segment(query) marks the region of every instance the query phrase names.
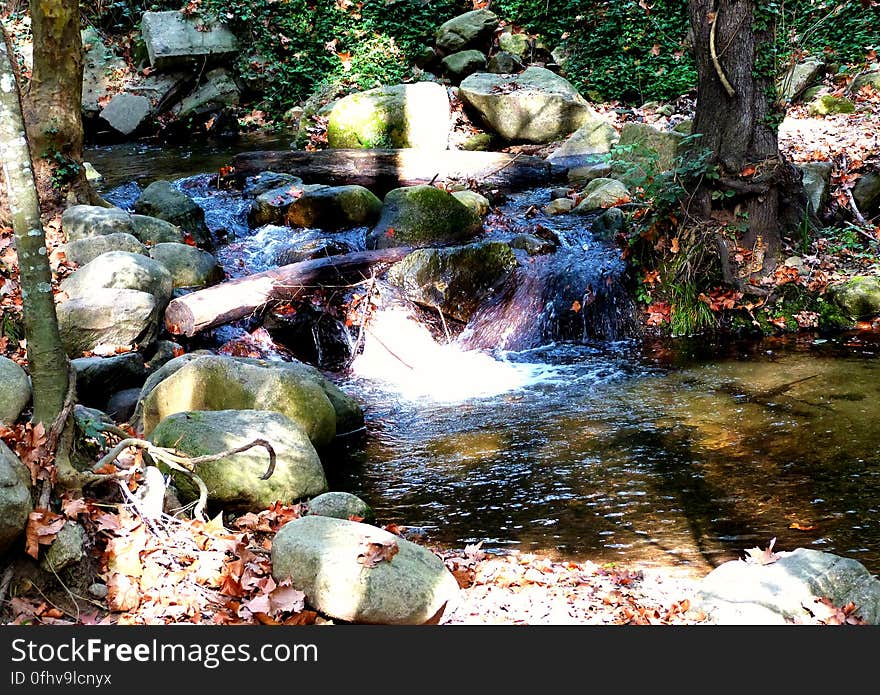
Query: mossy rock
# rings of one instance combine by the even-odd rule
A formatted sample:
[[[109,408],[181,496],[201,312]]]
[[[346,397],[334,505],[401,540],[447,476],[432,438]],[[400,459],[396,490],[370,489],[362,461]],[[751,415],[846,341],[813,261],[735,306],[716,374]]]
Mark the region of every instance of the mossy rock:
[[[328,186],[315,188],[304,192],[287,207],[286,222],[291,226],[333,230],[369,224],[377,220],[382,209],[382,201],[366,188],[358,185]]]
[[[847,315],[855,320],[872,318],[880,313],[880,278],[872,276],[855,276],[839,285],[832,286],[828,290],[828,295],[843,311]]]
[[[306,503],[306,514],[349,520],[353,517],[357,517],[368,523],[374,520],[374,513],[370,506],[357,496],[347,492],[337,491],[332,491],[321,494]]]
[[[825,94],[817,97],[808,105],[808,110],[811,115],[819,115],[823,116],[828,115],[855,113],[855,104],[847,98],[834,96],[829,94]]]
[[[629,201],[631,197],[628,189],[622,182],[611,178],[597,178],[590,181],[584,190],[582,200],[573,211],[580,214],[589,212],[599,209],[610,208]]]

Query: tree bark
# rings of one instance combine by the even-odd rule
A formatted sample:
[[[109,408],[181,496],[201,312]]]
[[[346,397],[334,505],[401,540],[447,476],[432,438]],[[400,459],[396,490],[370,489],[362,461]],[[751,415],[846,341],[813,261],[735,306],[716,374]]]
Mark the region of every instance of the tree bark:
[[[188,294],[169,303],[165,313],[166,328],[173,334],[192,337],[197,333],[251,315],[269,302],[295,298],[302,293],[305,287],[328,277],[342,278],[378,264],[396,262],[405,257],[412,249],[407,247],[396,247],[381,250],[350,253],[299,262],[224,283]]]
[[[52,278],[40,214],[40,206],[31,162],[12,56],[5,33],[0,29],[0,123],[0,152],[18,259],[24,324],[28,358],[33,386],[34,422],[44,422],[48,430],[62,409],[68,390],[69,378],[68,361],[60,339],[51,282]]]
[[[44,208],[56,210],[70,204],[94,202],[95,197],[86,179],[82,164],[83,150],[82,101],[83,58],[78,0],[31,0],[30,5],[34,49],[32,76],[23,98],[26,126],[30,143],[35,176]]]
[[[702,216],[707,219],[718,209],[740,212],[749,228],[740,241],[742,246],[764,256],[763,272],[771,271],[782,244],[782,234],[802,224],[807,208],[799,172],[779,153],[777,131],[783,107],[776,99],[772,41],[775,28],[769,14],[757,15],[757,0],[689,0],[689,10],[694,39],[694,52],[698,73],[697,105],[693,131],[698,137],[695,147],[712,151],[710,163],[717,165],[721,177],[715,182],[703,183],[696,198]],[[712,196],[712,190],[731,191],[731,196]]]
[[[563,168],[556,169],[540,157],[490,152],[476,152],[451,150],[426,153],[416,149],[359,150],[332,149],[313,152],[297,151],[276,151],[248,152],[237,155],[233,161],[236,176],[240,182],[246,177],[268,171],[287,173],[307,178],[309,182],[331,184],[358,184],[380,192],[386,192],[396,187],[447,181],[465,182],[472,180],[482,186],[506,191],[545,184],[564,172]]]

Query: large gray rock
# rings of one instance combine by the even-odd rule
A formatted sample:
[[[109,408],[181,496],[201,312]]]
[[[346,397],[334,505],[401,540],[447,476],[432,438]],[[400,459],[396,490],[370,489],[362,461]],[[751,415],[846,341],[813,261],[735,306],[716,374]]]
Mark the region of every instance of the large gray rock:
[[[574,213],[587,213],[599,209],[610,208],[629,201],[631,197],[627,187],[620,181],[609,178],[595,178],[588,183],[583,192],[583,200],[574,208]]]
[[[833,164],[829,162],[810,162],[797,165],[803,174],[802,182],[808,201],[815,213],[821,210],[828,200],[830,180]]]
[[[208,500],[227,511],[259,511],[279,501],[288,504],[301,498],[317,495],[327,490],[326,478],[317,453],[305,432],[296,424],[280,413],[266,410],[215,410],[176,413],[164,418],[148,437],[156,446],[170,446],[191,457],[210,455],[233,449],[258,439],[269,440],[276,454],[275,471],[267,480],[262,480],[269,463],[268,451],[261,447],[254,447],[244,452],[195,466],[195,472],[208,487]],[[198,498],[198,489],[188,477],[172,470],[181,501],[188,502]]]
[[[871,71],[863,72],[855,77],[852,83],[851,91],[857,93],[863,86],[870,86],[876,89],[880,90],[880,70],[873,70]]]
[[[148,345],[155,340],[158,329],[158,305],[155,297],[149,293],[128,289],[96,289],[89,296],[73,298],[60,304],[56,308],[62,343],[68,355],[77,356],[102,344],[117,346],[137,345]]]
[[[880,581],[871,575],[863,565],[855,560],[810,549],[799,548],[792,552],[781,552],[776,562],[764,565],[736,560],[722,564],[702,580],[697,596],[697,605],[708,614],[712,621],[723,624],[784,624],[796,622],[814,622],[810,607],[816,607],[816,599],[829,598],[834,606],[842,607],[852,601],[857,607],[856,614],[870,624],[880,624]]]
[[[293,180],[285,181],[276,187],[265,190],[260,190],[254,197],[248,217],[248,223],[253,228],[269,224],[283,225],[286,218],[287,211],[296,199],[307,191],[313,190],[323,187],[319,185],[303,185],[302,180],[293,176]]]
[[[186,233],[191,234],[192,239],[199,247],[211,249],[213,245],[210,233],[205,223],[204,211],[190,197],[175,189],[168,181],[160,180],[152,183],[143,191],[134,205],[135,212],[144,215],[159,218],[179,227]]]
[[[176,66],[189,66],[195,59],[216,62],[233,57],[238,49],[238,41],[232,32],[222,24],[211,22],[199,16],[185,16],[175,11],[145,12],[142,17],[141,26],[141,33],[145,42],[150,63],[154,67],[164,70]]]
[[[413,246],[418,247],[447,244],[465,241],[473,237],[481,228],[480,218],[469,208],[447,192],[428,185],[421,185],[394,189],[386,195],[380,218],[375,228],[367,235],[368,248],[387,248],[399,246]]]
[[[13,361],[0,355],[0,424],[13,424],[30,401],[32,395],[30,379],[23,369]]]
[[[489,41],[499,24],[499,19],[493,12],[483,9],[478,9],[457,16],[443,23],[435,32],[435,43],[437,47],[446,53],[460,51]]]
[[[835,302],[847,315],[856,320],[863,319],[868,319],[880,314],[880,278],[872,276],[855,276],[838,285],[833,285],[828,288],[827,292],[831,300]]]
[[[150,249],[150,257],[162,265],[170,275],[173,288],[194,287],[204,287],[221,281],[225,276],[224,270],[213,255],[205,251],[186,244],[176,243],[158,243]]]
[[[110,395],[118,391],[131,387],[140,387],[146,379],[147,375],[143,356],[136,351],[108,357],[91,357],[72,359],[71,364],[75,371],[78,401],[84,405],[99,408],[103,407]]]
[[[133,234],[133,228],[130,214],[119,208],[105,208],[100,206],[80,205],[75,205],[65,209],[61,219],[62,229],[69,242],[100,236],[120,233]]]
[[[104,42],[98,31],[93,27],[88,27],[81,32],[83,52],[82,108],[84,115],[88,118],[92,118],[98,115],[102,109],[101,101],[107,98],[111,92],[114,74],[121,74],[126,68],[125,61],[114,53]]]
[[[29,513],[34,509],[30,494],[30,475],[25,467],[14,453],[8,448],[4,442],[0,441],[0,554],[5,553],[20,536],[23,532],[27,523]]]
[[[450,106],[447,91],[442,85],[430,82],[412,83],[377,88],[344,97],[335,103],[328,117],[327,131],[328,145],[333,148],[415,148],[439,150],[446,150],[450,123]]]
[[[578,129],[601,118],[567,80],[544,68],[533,66],[518,75],[500,75],[488,73],[475,73],[463,80],[460,86],[460,95],[465,104],[476,110],[486,125],[506,140],[545,143],[567,136]]]
[[[866,171],[858,180],[852,190],[854,200],[862,213],[870,215],[880,208],[880,172],[874,171]]]
[[[315,446],[320,447],[330,443],[338,432],[346,432],[356,429],[363,423],[363,414],[356,402],[322,376],[318,370],[298,362],[275,362],[210,355],[195,355],[189,354],[173,359],[152,375],[142,389],[141,413],[144,433],[149,434],[166,416],[179,412],[198,410],[221,410],[238,409],[271,410],[282,413],[304,430]]]
[[[598,163],[602,161],[602,155],[607,154],[619,139],[619,135],[613,126],[603,119],[597,118],[578,129],[560,146],[547,156],[547,160],[552,164],[562,166],[567,168],[580,167]]]
[[[129,136],[135,133],[144,126],[151,113],[151,105],[148,99],[143,96],[122,92],[115,95],[100,112],[100,118],[115,131],[124,136]]]
[[[170,73],[156,72],[141,78],[136,82],[130,82],[125,86],[128,93],[139,95],[148,99],[151,105],[151,117],[155,117],[169,110],[169,107],[177,101],[196,77],[192,71],[179,71]]]
[[[461,321],[468,321],[484,299],[497,288],[517,265],[516,259],[510,245],[500,242],[480,242],[470,245],[437,249],[418,249],[392,267],[388,274],[389,281],[402,288],[410,300],[422,305],[439,309],[445,314]]]
[[[306,503],[306,514],[349,520],[353,517],[357,517],[368,522],[373,519],[373,510],[362,499],[350,493],[341,491],[332,491],[321,494]]]
[[[272,546],[272,572],[276,581],[291,580],[292,586],[304,592],[308,603],[317,610],[338,620],[360,623],[383,624],[420,624],[440,620],[442,615],[453,608],[459,595],[458,583],[439,558],[428,550],[378,528],[361,523],[327,517],[306,515],[283,526],[274,539]]]
[[[796,100],[805,90],[819,80],[825,68],[825,62],[815,57],[809,57],[791,67],[777,83],[777,91],[782,100],[787,102]]]
[[[61,283],[61,289],[71,298],[83,297],[87,299],[95,290],[103,288],[131,289],[152,294],[160,307],[164,308],[170,300],[173,289],[171,275],[161,263],[144,255],[117,251],[112,251],[101,255],[74,272]]]
[[[133,234],[143,243],[152,245],[162,243],[185,243],[187,235],[182,228],[161,218],[138,214],[132,214],[131,218]]]
[[[626,123],[621,130],[618,147],[614,152],[614,160],[612,166],[612,176],[630,185],[642,183],[644,179],[675,168],[682,144],[686,136],[676,131],[662,131],[648,124],[642,123]]]
[[[171,111],[179,118],[202,115],[230,106],[234,106],[239,103],[240,95],[238,87],[230,74],[224,68],[218,68],[207,73],[204,83],[178,103]]]
[[[304,192],[287,208],[286,221],[291,226],[333,230],[363,225],[372,224],[378,219],[382,208],[382,201],[366,188],[357,185],[317,187]]]
[[[146,247],[136,238],[132,234],[119,232],[105,235],[79,239],[65,244],[62,249],[67,260],[78,265],[85,265],[104,253],[112,251],[117,251],[146,255]]]
[[[469,75],[476,72],[487,70],[487,61],[486,56],[481,52],[470,48],[469,50],[456,52],[447,56],[442,60],[441,65],[442,70],[454,81],[459,81]]]
[[[499,51],[490,58],[487,65],[487,71],[494,74],[512,74],[520,71],[523,67],[519,60],[513,55],[505,51]]]

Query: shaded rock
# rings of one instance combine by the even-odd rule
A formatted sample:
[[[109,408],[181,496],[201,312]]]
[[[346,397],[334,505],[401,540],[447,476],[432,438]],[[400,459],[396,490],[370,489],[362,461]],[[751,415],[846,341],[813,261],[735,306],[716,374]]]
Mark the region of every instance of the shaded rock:
[[[776,562],[764,565],[737,560],[721,564],[702,580],[697,596],[697,604],[714,622],[726,624],[784,624],[796,622],[813,622],[813,615],[809,610],[822,598],[830,599],[834,606],[841,607],[852,601],[857,607],[856,614],[870,624],[880,624],[880,581],[871,575],[863,565],[855,560],[810,549],[799,548],[791,552],[781,552]]]
[[[295,180],[283,183],[279,186],[257,194],[251,206],[248,217],[248,224],[254,228],[269,224],[283,225],[286,217],[287,211],[297,198],[307,191],[315,190],[325,187],[321,185],[303,185],[301,179],[295,178]]]
[[[488,72],[495,74],[511,74],[519,72],[523,66],[516,56],[504,51],[499,51],[489,58],[487,68]]]
[[[238,51],[238,41],[232,32],[224,25],[196,15],[186,16],[176,11],[164,11],[162,12],[144,12],[141,22],[141,33],[146,45],[150,65],[163,70],[175,67],[188,67],[197,59],[215,63],[231,57]]]
[[[320,258],[352,252],[356,250],[353,245],[344,240],[325,235],[321,232],[316,231],[303,234],[281,249],[276,253],[273,260],[276,265],[286,265],[316,258]]]
[[[155,343],[152,353],[149,353],[149,358],[146,363],[146,368],[150,374],[156,371],[169,361],[185,353],[184,348],[179,344],[173,341],[167,340],[160,340]]]
[[[339,491],[332,491],[321,494],[306,503],[306,514],[348,520],[352,517],[358,517],[368,522],[374,518],[373,510],[360,498],[350,493]]]
[[[190,234],[197,245],[210,250],[214,245],[209,231],[205,223],[204,211],[189,197],[176,189],[167,181],[160,180],[152,183],[143,191],[134,205],[134,211],[142,215],[162,219],[180,228],[186,233]],[[163,241],[180,241],[177,239],[163,239]]]
[[[140,387],[146,379],[147,375],[143,356],[135,351],[109,357],[91,357],[72,359],[71,364],[76,373],[76,382],[78,401],[86,406],[103,407],[112,393],[131,387]]]
[[[830,299],[834,302],[850,317],[855,320],[872,318],[880,313],[880,278],[871,276],[855,276],[840,284],[830,286],[827,291]]]
[[[518,263],[509,245],[501,242],[481,242],[464,246],[435,249],[418,249],[388,270],[388,280],[403,289],[407,297],[412,301],[425,306],[437,308],[445,314],[461,321],[467,321],[487,296],[502,283]]]
[[[550,199],[555,200],[569,197],[569,195],[572,191],[572,189],[568,187],[564,187],[560,186],[550,190]]]
[[[449,193],[429,185],[395,188],[385,196],[380,218],[376,226],[367,236],[367,247],[373,249],[400,246],[426,246],[434,244],[445,244],[464,241],[474,236],[481,228],[480,218],[469,208]]]
[[[88,298],[97,289],[106,288],[129,289],[149,293],[155,297],[158,305],[163,308],[170,300],[173,288],[171,276],[164,266],[147,256],[119,251],[112,251],[103,254],[75,271],[61,283],[61,289],[71,298]]]
[[[100,206],[80,205],[74,205],[66,209],[62,215],[61,221],[62,227],[68,242],[118,233],[133,234],[133,229],[130,214],[119,208],[105,208]]]
[[[158,243],[150,249],[150,257],[159,263],[169,272],[173,288],[190,287],[203,287],[214,284],[223,280],[226,274],[213,255],[205,251],[186,244],[174,243]]]
[[[837,97],[830,94],[825,94],[816,97],[808,106],[808,110],[811,115],[819,115],[823,116],[828,115],[855,113],[855,104],[850,100],[844,97]]]
[[[64,253],[67,260],[81,266],[90,262],[102,254],[112,251],[119,251],[134,254],[146,254],[146,248],[139,240],[129,233],[114,233],[105,235],[80,239],[65,244],[61,249]]]
[[[612,175],[627,184],[640,183],[645,177],[674,169],[676,165],[680,147],[685,136],[675,131],[662,131],[650,125],[642,123],[625,123],[621,131],[618,146],[613,152]]]
[[[443,612],[453,608],[459,593],[457,582],[439,558],[428,550],[378,528],[361,523],[321,516],[308,515],[288,523],[277,533],[272,546],[272,573],[277,582],[290,579],[292,585],[305,593],[307,602],[317,610],[335,619],[361,623],[386,624],[419,624],[439,620]],[[385,558],[373,563],[364,555],[377,546],[390,548]]]
[[[559,147],[547,156],[547,162],[569,168],[587,166],[600,163],[604,160],[600,156],[608,153],[618,141],[619,137],[617,132],[611,124],[606,121],[597,119],[583,126],[576,131]]]
[[[140,395],[141,388],[131,388],[118,391],[110,396],[104,409],[108,416],[118,423],[127,422],[131,419],[135,411]]]
[[[128,84],[126,88],[127,92],[145,97],[149,100],[151,107],[151,116],[155,117],[167,111],[182,95],[196,77],[194,72],[185,71],[172,73],[156,72],[140,79],[136,82]]]
[[[276,343],[282,345],[299,359],[326,370],[339,370],[350,364],[354,347],[354,341],[343,321],[330,313],[314,307],[307,303],[298,308],[294,314],[271,313],[265,318],[264,325]]]
[[[290,174],[267,171],[254,176],[248,177],[242,189],[242,195],[245,197],[254,198],[269,191],[287,186],[301,186],[303,183],[301,179]]]
[[[404,84],[377,88],[349,95],[336,102],[329,114],[327,128],[328,145],[333,148],[404,148],[447,149],[450,115],[450,107],[448,95],[444,86],[430,82],[420,82],[413,84]]]
[[[4,442],[0,440],[0,554],[5,553],[22,534],[26,526],[29,514],[34,509],[30,493],[30,475],[27,469],[16,455],[8,448]]]
[[[584,197],[574,210],[578,214],[604,208],[610,208],[630,200],[630,194],[626,186],[618,180],[607,178],[599,178],[591,180],[583,192]]]
[[[855,77],[851,86],[851,91],[855,93],[865,86],[871,86],[880,91],[880,70],[873,70],[871,71],[863,72]]]
[[[503,51],[515,56],[519,61],[523,61],[530,50],[530,42],[527,34],[517,33],[513,33],[509,31],[504,31],[498,37],[499,48]]]
[[[569,169],[567,173],[567,179],[572,183],[586,183],[597,178],[606,178],[610,176],[611,172],[611,165],[606,162],[598,162],[598,163],[576,166]]]
[[[441,61],[441,67],[443,71],[451,77],[454,81],[458,81],[473,73],[486,70],[486,56],[478,50],[471,49],[450,54]]]
[[[557,245],[551,241],[540,238],[531,234],[518,234],[511,238],[508,244],[511,248],[525,251],[530,256],[544,255],[555,251]]]
[[[488,41],[499,25],[499,19],[493,12],[483,9],[479,9],[462,14],[443,23],[435,32],[435,45],[447,54],[469,48]]]
[[[575,207],[575,203],[573,199],[567,198],[559,198],[551,200],[543,209],[544,214],[550,216],[568,213]]]
[[[382,207],[382,202],[370,190],[358,185],[318,187],[305,191],[291,203],[287,210],[286,221],[290,226],[316,228],[332,230],[370,224],[378,220]]]
[[[257,439],[269,440],[276,454],[275,472],[266,480],[261,479],[268,467],[269,457],[265,448],[258,447],[211,462],[196,464],[194,471],[208,487],[208,499],[218,507],[231,511],[259,511],[279,501],[288,504],[298,499],[319,494],[327,489],[326,479],[317,452],[302,428],[280,413],[266,410],[235,409],[174,413],[163,419],[149,435],[149,440],[158,446],[171,446],[191,457],[215,454],[238,447]],[[198,489],[188,477],[176,471],[171,471],[181,501],[185,503],[198,499]]]
[[[460,86],[460,95],[464,103],[477,111],[486,125],[506,140],[545,143],[562,138],[582,127],[601,118],[567,80],[544,68],[533,66],[518,75],[499,75],[488,73],[475,73],[463,80]]]
[[[323,446],[332,441],[338,431],[352,431],[363,423],[363,415],[356,402],[323,377],[317,369],[298,362],[273,362],[221,356],[191,354],[172,359],[149,378],[142,389],[143,432],[148,435],[162,419],[173,413],[196,410],[272,410],[281,413],[303,428],[315,446]]]
[[[480,217],[484,217],[488,213],[490,206],[488,199],[475,191],[467,190],[462,191],[458,191],[451,193],[454,197],[465,205]]]
[[[112,86],[112,77],[114,72],[124,70],[126,66],[125,61],[114,53],[104,42],[98,31],[93,27],[88,27],[81,32],[83,52],[83,75],[81,100],[83,113],[86,118],[94,118],[101,112],[102,107],[100,102],[110,95]]]
[[[58,572],[77,563],[82,559],[85,534],[84,529],[77,523],[68,520],[60,530],[48,548],[40,563],[41,568],[48,572]]]
[[[207,73],[204,83],[174,106],[172,112],[179,118],[202,115],[216,111],[229,106],[234,106],[239,103],[240,95],[239,90],[232,77],[224,68],[218,68]]]
[[[873,214],[880,206],[880,173],[873,171],[866,171],[862,175],[853,187],[852,193],[857,205],[862,213]]]
[[[107,104],[100,112],[100,118],[104,121],[114,130],[124,136],[128,136],[133,134],[144,126],[151,113],[151,105],[148,99],[143,96],[122,92],[113,96]]]
[[[623,212],[619,208],[611,207],[598,216],[594,221],[591,230],[595,238],[604,241],[612,241],[616,238],[618,234],[625,232],[626,228],[626,218]]]
[[[16,421],[21,413],[31,400],[32,393],[30,379],[24,370],[15,362],[0,355],[0,424],[10,425]]]
[[[833,164],[829,162],[810,162],[797,165],[803,175],[802,182],[809,202],[815,212],[820,211],[828,201],[830,180]]]
[[[792,66],[777,84],[777,91],[781,99],[788,102],[796,100],[803,92],[820,78],[825,68],[825,62],[815,57],[810,57]]]
[[[89,296],[72,298],[56,307],[62,343],[68,355],[77,356],[102,344],[121,346],[137,344],[146,345],[154,342],[158,329],[158,303],[152,294],[130,289],[94,289]]]

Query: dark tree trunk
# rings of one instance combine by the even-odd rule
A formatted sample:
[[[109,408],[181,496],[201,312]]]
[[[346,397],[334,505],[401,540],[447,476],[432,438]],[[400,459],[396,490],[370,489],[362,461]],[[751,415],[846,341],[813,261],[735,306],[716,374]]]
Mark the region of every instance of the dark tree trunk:
[[[690,0],[689,6],[698,76],[697,106],[693,132],[700,136],[694,147],[712,150],[711,164],[717,165],[720,178],[701,185],[696,197],[703,219],[724,219],[724,211],[747,224],[747,230],[738,241],[740,246],[753,251],[752,272],[764,273],[772,271],[782,245],[782,236],[802,224],[807,209],[799,172],[779,152],[777,134],[782,108],[775,96],[775,67],[772,55],[773,18],[760,8],[757,0]],[[713,191],[730,192],[726,195],[712,195]]]

